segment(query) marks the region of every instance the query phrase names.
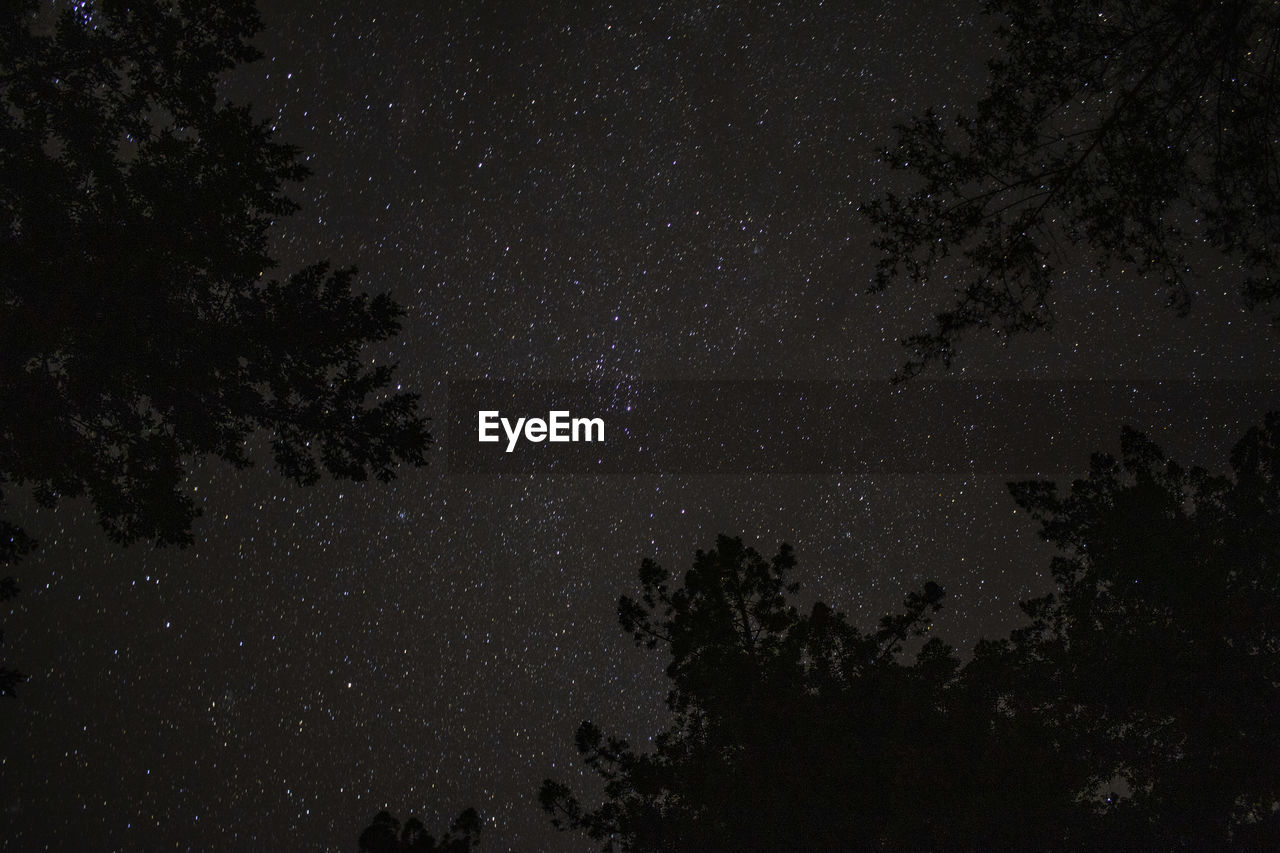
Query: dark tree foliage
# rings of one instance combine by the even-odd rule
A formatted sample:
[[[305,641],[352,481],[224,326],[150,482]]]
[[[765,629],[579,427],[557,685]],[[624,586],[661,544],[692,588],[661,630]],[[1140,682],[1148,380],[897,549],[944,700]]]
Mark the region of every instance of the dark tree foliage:
[[[1042,535],[1063,552],[1051,566],[1058,592],[1023,605],[1033,622],[1005,642],[982,650],[1016,664],[1025,678],[1005,682],[1017,686],[1019,715],[1069,734],[1087,780],[1080,793],[1096,799],[1101,846],[1155,849],[1280,849],[1280,607],[1280,413],[1246,434],[1231,454],[1232,476],[1215,476],[1171,462],[1145,435],[1125,430],[1121,458],[1095,455],[1088,478],[1076,481],[1064,496],[1049,482],[1013,484],[1016,501],[1042,523]]]
[[[256,429],[268,430],[280,470],[301,483],[316,481],[322,468],[340,477],[389,479],[398,462],[421,463],[429,438],[412,394],[388,394],[392,365],[367,366],[360,350],[397,332],[401,309],[388,297],[353,293],[351,272],[320,263],[279,281],[269,278],[268,226],[296,209],[283,187],[306,176],[297,149],[272,141],[270,127],[253,119],[248,107],[219,100],[215,86],[222,72],[258,56],[249,41],[260,25],[251,0],[76,3],[43,29],[35,0],[5,4],[0,21],[0,247],[6,261],[0,275],[0,482],[31,484],[42,501],[89,494],[109,535],[118,542],[187,543],[196,506],[181,487],[187,458],[209,454],[246,466],[245,441]]]
[[[53,4],[16,0],[0,6],[0,291],[0,515],[4,515],[4,485],[27,485],[42,504],[87,494],[112,541],[186,545],[198,506],[182,485],[190,459],[210,455],[246,467],[246,440],[259,429],[269,434],[278,468],[295,482],[312,483],[324,469],[337,477],[390,479],[399,463],[422,464],[430,438],[413,394],[391,392],[393,364],[367,365],[361,350],[396,333],[402,311],[387,295],[371,296],[352,291],[353,271],[318,263],[280,280],[269,278],[268,228],[297,208],[283,188],[307,175],[296,148],[273,141],[270,127],[216,93],[220,74],[258,56],[249,41],[261,24],[252,0],[105,0]],[[33,545],[19,522],[0,519],[0,563],[13,563]]]
[[[925,638],[943,591],[929,583],[871,632],[860,631],[822,602],[802,614],[792,605],[794,556],[786,545],[768,562],[737,539],[719,538],[715,551],[699,552],[680,586],[653,561],[641,566],[642,596],[620,600],[619,621],[641,646],[665,654],[674,722],[645,753],[587,721],[577,730],[577,751],[604,783],[604,803],[585,806],[563,783],[545,780],[539,798],[557,828],[583,832],[610,851],[777,850],[1163,851],[1280,850],[1280,530],[1280,413],[1274,413],[1236,444],[1228,477],[1179,466],[1142,434],[1125,429],[1119,459],[1101,453],[1066,495],[1047,481],[1011,484],[1015,501],[1041,523],[1043,536],[1061,551],[1051,564],[1056,591],[1022,604],[1029,621],[1002,640],[980,642],[965,666],[939,638]],[[915,659],[903,652],[914,637]]]
[[[682,585],[673,589],[668,572],[649,560],[641,565],[642,598],[620,600],[619,621],[639,645],[665,652],[673,687],[666,702],[676,718],[671,728],[654,738],[655,751],[643,754],[587,721],[578,730],[577,747],[584,760],[605,782],[605,802],[592,810],[583,806],[566,785],[546,779],[539,798],[558,828],[581,830],[607,848],[631,851],[688,850],[849,850],[870,848],[882,838],[907,832],[904,805],[929,794],[931,745],[948,725],[941,715],[942,699],[959,666],[952,650],[936,638],[927,640],[910,665],[900,661],[905,643],[924,636],[944,593],[932,582],[906,599],[903,612],[885,617],[873,633],[859,631],[841,614],[820,603],[803,615],[787,599],[799,587],[787,578],[796,563],[788,545],[768,562],[739,539],[721,536],[714,551],[699,552]],[[932,817],[937,832],[956,815],[946,804]]]
[[[368,827],[361,834],[359,840],[359,853],[470,853],[474,845],[479,845],[482,823],[474,808],[467,808],[453,820],[448,831],[437,841],[417,818],[411,817],[401,826],[398,820],[387,811],[379,812]]]
[[[914,190],[885,193],[862,207],[880,232],[875,244],[881,251],[874,289],[903,278],[913,283],[953,281],[955,304],[937,315],[934,329],[903,341],[914,352],[899,378],[915,375],[933,362],[950,365],[958,340],[969,330],[988,328],[1004,337],[1053,325],[1053,288],[1086,257],[1096,276],[1117,268],[1161,281],[1175,310],[1188,311],[1194,287],[1192,266],[1199,247],[1208,247],[1242,270],[1242,294],[1250,306],[1275,300],[1280,284],[1276,239],[1280,225],[1280,6],[1261,0],[1051,0],[985,0],[986,11],[999,23],[988,91],[973,110],[949,120],[931,110],[900,127],[898,141],[882,155],[887,164],[915,176]]]
[[[6,667],[0,667],[0,696],[14,696],[17,685],[25,680],[26,676],[21,673]],[[16,582],[13,578],[1,578],[0,583],[0,602],[9,600],[19,592]],[[3,631],[0,631],[0,642],[3,638]]]

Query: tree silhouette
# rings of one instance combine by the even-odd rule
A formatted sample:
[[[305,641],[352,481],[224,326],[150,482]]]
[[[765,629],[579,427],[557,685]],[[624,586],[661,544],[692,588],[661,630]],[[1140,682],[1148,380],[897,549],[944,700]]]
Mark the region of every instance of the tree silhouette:
[[[15,525],[0,519],[0,566],[12,565],[32,550],[36,545],[23,530]],[[17,685],[26,680],[26,676],[15,670],[0,665],[0,696],[14,697]],[[19,589],[16,579],[12,577],[0,577],[0,601],[6,601],[18,595]],[[4,632],[0,629],[0,641]]]
[[[360,834],[359,847],[360,853],[470,853],[474,845],[478,845],[482,823],[474,808],[467,808],[453,820],[448,831],[438,841],[427,832],[422,822],[413,817],[409,818],[402,827],[397,819],[385,810],[378,813],[370,825]]]
[[[562,783],[545,779],[539,800],[559,829],[583,832],[607,850],[977,850],[1280,850],[1280,564],[1280,413],[1270,414],[1235,445],[1229,477],[1177,465],[1140,432],[1123,431],[1120,459],[1101,453],[1065,496],[1049,482],[1011,483],[1012,494],[1061,553],[1051,561],[1055,592],[1022,603],[1029,622],[1003,639],[981,641],[963,668],[952,649],[930,633],[929,618],[940,606],[943,590],[930,582],[867,633],[820,601],[804,614],[792,605],[794,556],[785,544],[769,562],[738,540],[721,536],[712,552],[699,552],[680,585],[651,560],[641,564],[641,598],[620,600],[619,621],[640,646],[666,654],[673,724],[643,753],[589,721],[580,725],[575,744],[584,761],[604,782],[604,802],[587,807]]]
[[[17,671],[4,667],[0,667],[0,696],[14,696],[17,685],[26,679],[25,675]],[[18,588],[16,582],[13,578],[2,578],[0,582],[0,601],[6,601],[18,594]],[[3,638],[3,631],[0,631],[0,642]]]
[[[911,665],[900,662],[905,644],[928,633],[931,615],[940,607],[943,589],[931,583],[905,599],[903,612],[884,617],[877,630],[866,634],[849,624],[845,616],[820,603],[803,615],[787,599],[799,586],[787,578],[796,561],[786,544],[769,562],[739,540],[719,536],[715,550],[698,553],[680,588],[672,589],[669,573],[649,560],[641,566],[642,597],[620,600],[619,621],[639,645],[667,653],[672,688],[667,701],[676,723],[654,739],[655,751],[643,754],[587,721],[578,729],[576,746],[583,759],[605,782],[605,803],[587,810],[565,784],[545,780],[539,800],[558,828],[582,831],[605,846],[629,851],[688,850],[868,850],[886,837],[902,835],[922,796],[932,788],[922,757],[946,726],[940,704],[959,667],[952,650],[935,637],[923,643]],[[956,811],[941,802],[928,832],[943,832]]]
[[[1160,0],[1144,3],[1098,0],[1046,3],[1035,0],[986,0],[984,9],[996,19],[997,58],[990,63],[990,88],[974,110],[950,120],[931,110],[900,127],[896,144],[882,154],[884,161],[918,179],[907,193],[887,192],[862,206],[880,232],[875,244],[882,252],[873,289],[903,278],[917,284],[938,280],[954,281],[955,305],[937,314],[934,329],[904,340],[914,353],[898,377],[910,377],[936,361],[950,366],[958,340],[968,331],[987,328],[1004,337],[1053,325],[1052,290],[1084,256],[1097,276],[1115,267],[1161,280],[1176,311],[1188,311],[1193,290],[1192,261],[1199,247],[1211,247],[1240,269],[1241,293],[1251,306],[1275,300],[1280,283],[1274,237],[1280,230],[1280,8],[1263,1]]]
[[[1121,458],[1095,455],[1088,478],[1076,481],[1064,497],[1050,482],[1020,483],[1011,487],[1018,503],[1042,523],[1042,535],[1063,552],[1051,566],[1058,592],[1023,605],[1033,622],[995,650],[1030,674],[1018,684],[1022,716],[1076,731],[1073,742],[1089,780],[1079,793],[1092,798],[1105,846],[1153,849],[1275,849],[1280,846],[1280,712],[1280,414],[1272,413],[1237,444],[1231,456],[1232,476],[1214,476],[1170,462],[1153,442],[1131,429],[1123,433]]]
[[[217,94],[219,75],[258,56],[249,40],[261,25],[252,0],[67,3],[55,14],[32,0],[19,0],[0,9],[0,287],[0,514],[7,484],[26,484],[42,504],[87,494],[112,541],[186,545],[198,506],[182,486],[189,459],[209,455],[246,467],[246,440],[259,429],[268,432],[278,470],[299,483],[313,483],[324,469],[337,477],[390,479],[398,463],[422,464],[430,438],[413,394],[390,391],[394,364],[366,364],[361,349],[396,334],[402,310],[386,295],[370,296],[352,291],[354,271],[317,263],[278,281],[266,275],[276,265],[268,252],[268,228],[296,209],[283,187],[308,175],[295,148],[273,141],[271,127]],[[0,559],[11,564],[32,544],[19,522],[0,520]]]

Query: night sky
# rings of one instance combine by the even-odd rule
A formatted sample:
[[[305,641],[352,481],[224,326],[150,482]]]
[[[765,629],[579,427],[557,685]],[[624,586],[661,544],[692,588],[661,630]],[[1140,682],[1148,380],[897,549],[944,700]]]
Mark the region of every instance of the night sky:
[[[427,468],[403,471],[395,483],[293,487],[264,464],[245,473],[215,462],[194,463],[190,481],[205,506],[190,549],[112,548],[81,501],[44,512],[14,503],[42,548],[16,568],[24,593],[4,616],[4,660],[32,676],[17,699],[0,703],[3,839],[14,849],[355,849],[358,833],[382,807],[438,829],[469,804],[487,821],[481,850],[588,850],[588,840],[553,832],[535,799],[546,775],[592,790],[577,766],[572,734],[585,717],[640,744],[664,726],[662,660],[635,649],[616,624],[616,597],[631,591],[643,556],[680,572],[723,531],[771,555],[782,540],[795,545],[806,599],[821,597],[869,626],[912,586],[936,578],[950,594],[937,631],[962,649],[1017,622],[1017,601],[1047,590],[1048,552],[995,473],[881,471],[853,475],[464,473],[447,471],[444,426],[449,384],[473,379],[631,381],[683,379],[886,381],[905,358],[899,338],[924,329],[947,295],[902,286],[867,295],[874,255],[856,205],[899,179],[876,161],[897,123],[926,108],[970,104],[981,92],[991,40],[976,2],[732,3],[539,4],[390,2],[375,4],[264,1],[263,60],[234,73],[225,87],[306,152],[314,176],[293,193],[303,209],[274,232],[282,274],[322,257],[359,266],[363,289],[391,292],[408,309],[401,336],[369,357],[400,362],[399,382],[420,391],[440,441]],[[1056,330],[1007,345],[976,338],[963,347],[950,380],[1274,382],[1280,341],[1264,314],[1240,309],[1229,270],[1208,270],[1191,318],[1167,312],[1157,284],[1091,277],[1086,266],[1058,296]],[[1256,402],[1207,410],[1188,397],[1137,423],[1182,459],[1223,470],[1231,442],[1264,411]],[[1070,475],[1083,474],[1090,451],[1118,447],[1119,419],[1104,446],[1081,443]]]

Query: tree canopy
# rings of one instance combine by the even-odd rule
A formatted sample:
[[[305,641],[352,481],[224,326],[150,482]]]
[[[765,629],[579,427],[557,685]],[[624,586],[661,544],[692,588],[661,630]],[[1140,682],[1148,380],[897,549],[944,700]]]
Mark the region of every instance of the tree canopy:
[[[720,536],[713,551],[698,552],[680,587],[673,588],[667,571],[649,560],[641,566],[642,598],[620,600],[619,621],[639,645],[668,654],[672,688],[666,703],[675,716],[675,725],[655,738],[655,752],[639,754],[626,740],[604,734],[594,723],[583,722],[575,743],[584,760],[605,782],[606,802],[593,809],[585,808],[565,785],[547,779],[539,798],[559,828],[579,830],[610,847],[631,851],[694,850],[866,849],[896,818],[893,777],[907,766],[916,777],[902,782],[903,791],[924,780],[919,758],[941,723],[938,702],[959,665],[951,649],[934,637],[925,642],[910,665],[898,660],[906,642],[925,635],[944,593],[935,583],[907,596],[902,612],[884,617],[877,630],[863,633],[823,603],[802,614],[787,599],[799,586],[789,578],[796,561],[789,545],[768,561],[739,539]]]
[[[579,726],[575,747],[604,784],[604,802],[585,806],[564,783],[546,779],[539,798],[555,825],[624,851],[723,850],[1262,850],[1280,846],[1280,585],[1280,414],[1273,414],[1236,444],[1228,477],[1180,466],[1144,435],[1125,429],[1119,458],[1099,453],[1066,495],[1050,482],[1011,483],[1012,494],[1059,552],[1051,564],[1055,592],[1022,603],[1028,622],[1003,639],[980,641],[966,664],[930,630],[930,617],[942,604],[942,588],[929,582],[867,632],[822,601],[803,613],[793,605],[795,556],[785,544],[770,561],[728,536],[697,556],[680,584],[652,560],[640,566],[641,597],[620,599],[619,622],[638,644],[665,656],[674,723],[644,753],[590,721]]]
[[[915,179],[908,191],[887,191],[862,206],[879,233],[874,245],[881,251],[873,290],[903,279],[915,284],[950,281],[956,301],[937,314],[934,328],[904,340],[913,353],[900,376],[909,377],[935,362],[950,365],[959,339],[972,330],[989,329],[1006,337],[1054,324],[1054,289],[1083,261],[1096,278],[1119,270],[1160,281],[1177,312],[1189,310],[1196,287],[1196,259],[1205,247],[1217,253],[1214,275],[1238,279],[1242,298],[1252,306],[1274,301],[1280,287],[1280,257],[1274,246],[1280,219],[1280,8],[1261,0],[1224,3],[1208,0],[1044,2],[1037,0],[985,0],[984,9],[998,23],[988,89],[974,109],[952,116],[929,110],[899,128],[897,143],[882,153],[885,162]]]
[[[0,484],[26,484],[46,504],[85,494],[92,500],[103,528],[115,542],[187,543],[198,507],[182,485],[189,459],[209,455],[247,466],[246,440],[260,429],[269,434],[278,469],[301,484],[315,481],[323,470],[340,477],[390,479],[399,463],[422,464],[430,437],[414,396],[392,385],[394,364],[366,364],[362,348],[396,334],[402,310],[389,297],[352,291],[354,271],[318,262],[279,280],[270,277],[269,228],[298,208],[284,190],[308,175],[297,148],[274,141],[271,126],[218,94],[219,75],[258,56],[250,40],[261,24],[252,0],[112,0],[67,4],[53,15],[34,0],[21,0],[0,10],[0,295]],[[5,521],[0,532],[0,558],[12,563],[31,543],[19,521]]]
[[[101,0],[53,5],[17,0],[0,7],[0,310],[0,565],[13,565],[36,544],[20,519],[8,518],[4,487],[27,486],[42,505],[87,495],[112,541],[185,545],[199,508],[183,483],[191,459],[211,455],[243,468],[250,464],[246,441],[259,430],[269,435],[278,470],[299,483],[313,483],[323,470],[339,477],[390,479],[399,463],[422,464],[431,439],[414,394],[393,388],[394,365],[366,363],[362,350],[397,333],[402,310],[387,294],[372,296],[352,290],[355,271],[319,261],[279,280],[270,276],[269,228],[298,208],[284,190],[309,174],[297,148],[274,140],[271,126],[217,92],[221,74],[259,56],[249,40],[261,26],[253,0]],[[2,670],[0,693],[10,692],[19,675]]]
[[[482,826],[478,813],[472,808],[467,808],[451,822],[449,830],[438,840],[427,831],[424,824],[415,817],[411,817],[401,826],[399,820],[385,810],[378,813],[369,826],[364,829],[359,838],[359,853],[469,853],[479,842]]]
[[[1242,438],[1231,455],[1231,476],[1217,476],[1167,460],[1162,450],[1139,432],[1124,431],[1121,457],[1095,455],[1088,478],[1076,481],[1065,496],[1051,483],[1013,484],[1016,501],[1042,523],[1042,535],[1062,552],[1051,567],[1058,591],[1023,605],[1033,622],[997,650],[1026,677],[1019,684],[1025,714],[1073,728],[1081,769],[1088,781],[1079,793],[1097,799],[1102,837],[1160,849],[1274,849],[1280,838],[1280,700],[1280,415],[1274,412]],[[1106,799],[1112,785],[1127,794]]]

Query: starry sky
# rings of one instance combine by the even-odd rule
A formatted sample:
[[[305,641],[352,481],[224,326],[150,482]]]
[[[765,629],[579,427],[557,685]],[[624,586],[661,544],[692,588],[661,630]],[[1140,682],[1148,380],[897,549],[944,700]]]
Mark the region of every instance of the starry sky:
[[[550,775],[590,792],[571,745],[576,724],[587,717],[641,745],[664,725],[662,661],[633,648],[616,624],[616,597],[631,591],[644,556],[680,572],[723,531],[771,555],[782,540],[796,547],[805,600],[821,597],[869,626],[912,586],[936,578],[950,594],[937,631],[963,648],[1018,621],[1017,601],[1047,590],[1049,553],[1007,495],[999,460],[939,471],[867,466],[854,472],[466,470],[447,464],[449,387],[477,380],[627,384],[681,380],[885,382],[905,358],[898,339],[924,329],[946,294],[903,287],[867,294],[874,257],[857,204],[901,179],[877,162],[895,124],[928,106],[961,107],[980,95],[992,41],[976,2],[571,3],[407,2],[263,1],[262,60],[230,74],[224,87],[306,152],[314,176],[293,193],[303,209],[274,232],[283,273],[321,257],[359,266],[363,288],[390,292],[408,309],[401,336],[368,355],[400,363],[399,382],[419,390],[440,440],[426,469],[405,470],[394,483],[291,486],[264,464],[245,473],[213,461],[193,462],[190,483],[205,506],[190,549],[111,548],[83,502],[48,511],[15,504],[43,547],[17,568],[24,592],[3,617],[5,660],[32,675],[17,701],[0,702],[0,837],[13,848],[354,849],[358,833],[381,807],[439,828],[468,804],[487,820],[482,850],[588,850],[586,839],[555,834],[535,804],[539,781]],[[1241,311],[1225,270],[1205,274],[1192,317],[1174,318],[1157,287],[1118,276],[1099,281],[1083,264],[1059,296],[1057,329],[1008,344],[973,338],[943,381],[1034,385],[1059,403],[1093,384],[1132,383],[1103,439],[1085,435],[1062,455],[1082,474],[1090,451],[1115,448],[1122,419],[1146,428],[1180,458],[1221,471],[1231,442],[1271,404],[1280,342],[1263,315]],[[1252,382],[1259,392],[1205,400],[1195,388]],[[983,432],[990,410],[931,428]],[[783,414],[763,406],[753,414],[765,426]],[[877,428],[890,437],[911,426],[896,421]],[[1033,449],[1044,436],[1027,428],[1020,439]]]

